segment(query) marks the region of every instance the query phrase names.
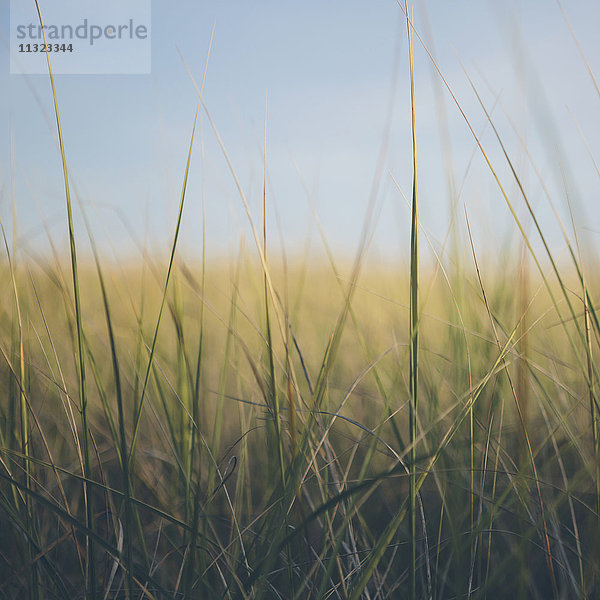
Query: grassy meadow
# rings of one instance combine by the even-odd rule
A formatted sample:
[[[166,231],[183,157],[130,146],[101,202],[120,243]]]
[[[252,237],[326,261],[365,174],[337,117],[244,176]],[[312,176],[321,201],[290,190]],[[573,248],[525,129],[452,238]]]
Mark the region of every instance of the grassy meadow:
[[[409,255],[402,261],[377,261],[368,255],[371,227],[368,216],[355,258],[330,252],[324,234],[321,254],[285,254],[269,239],[272,226],[261,213],[252,215],[253,235],[230,258],[203,253],[185,260],[178,250],[188,171],[195,163],[192,135],[172,247],[165,256],[150,251],[116,261],[96,252],[93,231],[73,225],[75,203],[60,126],[60,95],[52,87],[65,182],[65,223],[71,245],[40,257],[13,247],[6,237],[0,270],[4,298],[0,322],[0,598],[63,599],[219,598],[238,599],[567,599],[600,598],[600,475],[598,357],[600,336],[595,250],[581,243],[576,228],[565,222],[560,256],[536,221],[542,208],[532,208],[519,169],[508,152],[501,158],[510,175],[504,182],[473,129],[473,145],[514,218],[515,249],[493,254],[474,242],[460,202],[455,211],[462,235],[450,235],[443,256],[430,251],[420,223],[418,157],[419,97],[415,97],[412,61],[405,88],[412,87],[413,164]],[[410,57],[416,42],[408,29]],[[525,229],[521,214],[533,223]]]

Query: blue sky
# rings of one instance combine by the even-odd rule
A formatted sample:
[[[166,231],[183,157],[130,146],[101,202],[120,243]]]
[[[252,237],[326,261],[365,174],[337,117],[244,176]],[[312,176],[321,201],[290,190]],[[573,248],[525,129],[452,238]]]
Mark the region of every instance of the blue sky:
[[[166,248],[173,231],[197,96],[179,54],[178,48],[196,79],[201,80],[212,28],[215,32],[205,88],[206,103],[257,219],[262,195],[262,143],[266,94],[270,220],[275,241],[277,218],[289,252],[300,251],[310,234],[319,248],[310,195],[330,243],[341,252],[351,252],[359,238],[385,132],[389,129],[389,146],[377,195],[378,225],[373,248],[375,256],[404,256],[409,241],[408,209],[399,189],[408,194],[411,184],[409,97],[406,27],[398,4],[393,0],[351,1],[152,1],[152,73],[148,75],[57,75],[57,86],[70,172],[102,249],[128,256],[134,249],[132,235],[141,240],[148,236],[158,250]],[[552,213],[511,122],[527,144],[563,218],[567,215],[560,160],[585,238],[597,243],[600,236],[598,177],[576,124],[582,129],[593,155],[600,159],[600,100],[556,2],[544,0],[489,2],[422,0],[414,5],[415,27],[435,49],[438,64],[490,155],[519,212],[524,214],[515,186],[466,75],[471,78],[493,116],[545,226],[557,245],[561,243]],[[15,195],[22,246],[37,251],[46,247],[43,220],[60,246],[67,238],[60,157],[55,144],[53,113],[48,77],[8,75],[9,2],[2,0],[0,66],[2,147],[0,151],[0,217],[10,224],[12,189]],[[184,222],[183,247],[189,255],[199,250],[203,195],[206,200],[208,244],[216,252],[235,250],[242,235],[251,240],[242,204],[209,124],[204,116],[194,149]],[[455,181],[461,189],[459,219],[464,222],[464,203],[472,219],[476,237],[492,253],[508,240],[518,243],[508,212],[479,154],[474,153],[474,141],[448,93],[444,93]],[[423,48],[415,41],[415,59],[422,222],[438,249],[449,223],[447,179],[432,65]],[[586,0],[565,0],[563,4],[592,69],[600,78],[600,4]]]

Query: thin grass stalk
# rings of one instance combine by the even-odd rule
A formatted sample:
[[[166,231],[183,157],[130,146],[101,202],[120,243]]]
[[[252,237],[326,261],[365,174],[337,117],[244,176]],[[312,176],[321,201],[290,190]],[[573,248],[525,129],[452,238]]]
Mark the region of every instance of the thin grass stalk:
[[[243,248],[241,244],[232,281],[232,295],[230,301],[230,308],[227,325],[227,334],[223,356],[223,362],[220,375],[214,421],[213,432],[210,445],[212,453],[217,457],[221,444],[221,439],[223,423],[223,403],[226,396],[226,391],[228,374],[230,367],[230,358],[234,344],[236,315],[237,311],[241,266],[243,258]],[[215,481],[218,471],[218,465],[216,462],[210,466],[208,477],[208,490],[214,489],[217,484]]]
[[[475,551],[476,537],[472,537],[474,529],[474,510],[475,488],[474,486],[475,462],[474,417],[473,404],[469,402],[468,425],[469,455],[469,497],[468,501],[469,517],[469,543],[470,565],[473,565],[475,561]],[[471,596],[471,591],[469,590],[469,599]]]
[[[592,345],[590,331],[590,317],[587,292],[584,284],[584,308],[585,328],[587,351],[587,367],[589,382],[588,397],[590,408],[590,414],[595,470],[595,506],[597,518],[600,522],[600,442],[598,434],[598,419],[595,398],[595,379],[592,367]]]
[[[198,91],[198,102],[195,114],[188,152],[180,200],[177,221],[171,251],[170,259],[164,286],[163,294],[155,328],[154,335],[139,401],[134,408],[134,421],[131,445],[128,459],[130,463],[129,470],[133,473],[133,464],[135,453],[135,448],[145,397],[146,390],[151,369],[162,316],[166,300],[171,273],[173,267],[182,218],[193,146],[200,108],[202,104],[203,92],[214,33],[214,26],[213,26],[207,54],[201,87]],[[140,320],[140,333],[142,325]]]
[[[418,176],[417,159],[415,93],[414,72],[414,61],[412,41],[412,27],[409,16],[407,0],[405,0],[410,69],[411,113],[412,146],[413,162],[413,181],[411,223],[410,264],[410,306],[409,310],[410,352],[410,364],[409,385],[410,393],[409,438],[410,449],[409,464],[409,590],[411,598],[416,599],[417,563],[417,480],[416,467],[417,455],[416,451],[417,433],[418,385],[419,320],[419,302],[418,211]]]
[[[523,426],[519,431],[519,469],[525,469],[528,460],[526,434],[529,424],[529,388],[527,378],[528,331],[527,298],[529,284],[528,257],[524,244],[522,244],[519,274],[518,317],[520,321],[520,335],[517,346],[518,356],[517,365],[517,395],[523,418]],[[523,599],[527,598],[527,552],[526,543],[527,539],[525,534],[526,526],[525,516],[521,508],[521,542],[517,548],[520,556],[519,591],[519,598]]]
[[[267,95],[265,94],[264,132],[263,143],[263,201],[262,205],[263,219],[263,254],[264,258],[263,279],[265,310],[265,319],[267,346],[269,362],[269,393],[273,408],[276,441],[282,493],[286,486],[286,478],[283,443],[281,428],[280,406],[275,373],[274,356],[269,306],[269,284],[267,276],[268,266],[267,237],[267,208],[266,197],[267,175]],[[291,398],[291,382],[289,376],[289,353],[286,342],[289,329],[286,324],[283,334],[283,340],[286,345],[286,373],[288,377],[288,397],[291,409],[290,414],[293,415],[293,402]],[[289,545],[287,549],[288,561],[288,573],[293,595],[294,581],[292,567],[292,560]],[[288,524],[288,514],[286,513],[284,519],[287,530]]]
[[[197,436],[200,425],[200,391],[203,359],[204,339],[205,309],[204,297],[200,303],[200,326],[193,397],[192,414],[193,420],[190,441],[190,449],[189,478],[191,483],[194,474],[194,460],[196,453]],[[191,531],[189,538],[189,552],[187,568],[184,578],[184,597],[190,597],[197,560],[197,551],[196,547],[199,530],[199,523],[201,492],[201,482],[202,444],[198,444],[198,461],[199,465],[196,482],[191,500],[193,504]],[[206,271],[206,208],[205,185],[205,171],[203,167],[202,172],[202,247],[200,292],[205,293]],[[201,120],[200,125],[201,137],[201,162],[204,166],[205,151],[203,129]]]
[[[500,455],[502,444],[502,435],[504,420],[504,400],[501,396],[500,402],[498,432],[492,477],[491,503],[494,505],[496,498],[496,492],[498,484],[498,475],[499,473],[498,466],[500,459]],[[489,579],[492,560],[492,543],[493,539],[492,535],[495,515],[495,511],[491,509],[489,518],[488,533],[487,550],[485,562],[485,574],[482,584],[486,585]],[[490,416],[488,420],[488,428],[491,429],[493,422],[493,417],[492,406],[490,406]],[[483,598],[488,598],[486,593]]]
[[[455,310],[460,322],[461,336],[452,329],[450,335],[453,356],[455,361],[459,361],[462,354],[459,344],[460,338],[464,339],[464,346],[466,353],[465,368],[468,379],[467,389],[473,390],[472,380],[470,350],[461,308],[464,303],[464,295],[462,291],[463,286],[462,282],[460,264],[457,263],[454,276],[458,283],[453,286],[442,264],[441,255],[436,250],[425,230],[423,231],[436,258],[436,269],[433,279],[437,276],[437,271],[441,271],[451,293]],[[468,506],[468,513],[473,516],[469,519],[471,532],[474,528],[474,506],[475,498],[474,457],[475,451],[473,402],[471,397],[465,397],[465,406],[469,407],[469,417],[466,429],[467,438],[469,442],[469,457],[468,461],[471,466],[468,470],[467,477],[469,481],[467,502]],[[446,491],[435,471],[434,476],[440,495],[442,503],[446,503]],[[474,565],[474,552],[478,541],[475,537],[470,545],[471,565]],[[435,401],[429,407],[429,413],[434,414],[438,407]],[[453,370],[460,370],[460,362],[452,362]],[[425,453],[429,452],[427,440],[424,436],[423,440]],[[462,556],[463,550],[456,545],[455,554]],[[426,301],[434,287],[431,284],[425,296]],[[460,539],[454,534],[451,538],[453,545]],[[446,511],[452,527],[452,511]],[[404,197],[399,185],[394,181],[397,188]],[[458,286],[458,293],[454,293]],[[442,247],[445,247],[445,240]]]
[[[83,342],[83,332],[76,248],[69,183],[69,179],[56,90],[46,39],[45,29],[38,0],[35,0],[38,17],[40,23],[46,50],[46,56],[52,92],[61,158],[65,190],[68,224],[76,322],[77,339],[79,398],[81,413],[84,468],[84,475],[86,479],[91,478],[90,433],[89,429]],[[96,581],[94,543],[91,536],[86,535],[86,592],[92,600],[96,599]],[[83,481],[83,488],[86,511],[86,526],[89,531],[95,532],[93,500],[89,494],[87,481]]]
[[[250,572],[249,560],[244,544],[240,525],[243,521],[244,515],[252,515],[251,480],[251,472],[248,466],[248,445],[247,436],[244,435],[240,442],[240,454],[237,466],[238,475],[233,506],[236,512],[232,515],[231,538],[231,545],[235,544],[231,557],[232,564],[241,564],[240,553],[243,553],[243,561],[246,571],[245,576]],[[238,412],[241,431],[247,432],[250,428],[246,407],[239,402]],[[238,352],[234,352],[233,362],[235,367],[238,396],[242,396],[242,384],[240,374]]]
[[[269,394],[273,409],[278,458],[282,490],[285,488],[285,469],[282,442],[279,397],[275,376],[274,355],[272,341],[272,335],[270,319],[269,300],[268,264],[267,243],[266,187],[267,179],[267,97],[265,94],[265,111],[264,128],[263,151],[263,192],[262,213],[263,211],[262,251],[264,259],[263,278],[265,310],[265,323],[266,331],[267,351],[269,363]]]
[[[472,598],[473,591],[481,580],[481,571],[483,554],[481,551],[477,557],[477,549],[482,545],[483,537],[482,524],[483,526],[483,511],[485,482],[489,453],[490,443],[493,427],[493,414],[490,410],[490,416],[488,421],[489,425],[486,436],[485,450],[482,454],[481,461],[479,487],[480,491],[478,512],[477,519],[477,532],[474,538],[473,544],[476,550],[472,553],[473,562],[470,568],[468,599]],[[478,565],[475,564],[477,559]]]
[[[521,262],[519,272],[519,306],[520,334],[517,346],[519,359],[517,362],[518,378],[517,391],[526,428],[528,428],[529,416],[529,388],[527,377],[528,335],[529,330],[527,310],[528,306],[529,272],[526,249],[522,246],[521,253]],[[526,448],[523,438],[521,441],[521,462],[526,456]]]
[[[292,325],[290,321],[289,278],[288,277],[288,263],[285,251],[284,241],[282,235],[282,253],[284,257],[283,269],[284,279],[283,310],[285,318],[285,335],[284,339],[285,361],[285,376],[287,407],[289,412],[288,423],[288,429],[290,440],[290,461],[293,462],[296,456],[297,447],[296,432],[296,409],[294,397],[294,387],[296,384],[290,351],[293,334]],[[304,270],[307,264],[304,263]]]
[[[9,390],[8,441],[8,447],[16,448],[20,439],[21,451],[26,458],[29,449],[28,436],[29,430],[27,409],[22,389],[24,382],[24,365],[22,331],[22,320],[16,280],[16,251],[17,227],[16,223],[15,162],[14,134],[11,123],[10,139],[11,147],[11,171],[12,221],[12,240],[13,244],[12,257],[9,251],[7,241],[2,222],[0,221],[13,289],[14,299],[14,307],[18,319],[12,321],[11,337],[13,352],[20,356],[20,384],[15,385],[15,381],[11,377]],[[27,458],[24,465],[26,481],[30,484],[29,462]],[[16,488],[13,488],[15,507],[18,507],[19,502]],[[20,437],[17,436],[16,426],[17,420],[17,412],[20,425]],[[30,509],[28,502],[26,508],[28,516]]]
[[[99,256],[93,236],[87,219],[83,213],[91,245],[100,286],[108,333],[115,386],[118,416],[118,451],[121,469],[122,490],[124,495],[124,531],[125,555],[124,559],[126,575],[125,596],[127,600],[133,598],[134,587],[133,570],[133,554],[132,547],[133,539],[131,493],[131,487],[128,466],[128,449],[125,425],[125,415],[119,363],[109,301]]]
[[[453,279],[453,293],[456,297],[455,306],[449,306],[449,319],[453,317],[454,310],[462,322],[461,307],[465,305],[464,298],[464,276],[461,261],[461,250],[459,244],[459,228],[456,222],[457,208],[462,189],[457,189],[454,171],[454,164],[447,112],[442,83],[436,73],[434,66],[430,65],[431,69],[433,88],[436,104],[436,112],[446,174],[447,178],[447,187],[449,215],[450,222],[447,237],[452,234],[451,241],[452,255],[454,260]],[[474,502],[475,498],[474,481],[474,413],[470,410],[468,426],[470,475],[469,476],[469,532],[474,530]],[[463,369],[469,373],[469,390],[471,387],[471,379],[468,344],[465,338],[465,344],[467,356],[467,366],[463,363],[462,337],[460,332],[453,328],[449,330],[454,360],[451,368],[458,370],[462,373]],[[432,56],[436,56],[433,33],[432,33],[426,4],[421,2],[420,6],[427,42]],[[473,552],[476,540],[470,538],[470,554],[471,564],[475,564]],[[431,411],[436,407],[429,407]]]
[[[135,457],[135,451],[147,388],[154,361],[154,357],[163,313],[166,303],[169,284],[173,270],[176,251],[182,219],[193,146],[199,111],[201,104],[201,95],[196,110],[189,147],[175,230],[171,250],[169,263],[163,289],[162,299],[156,323],[151,347],[142,387],[138,403],[135,410],[132,438],[129,452],[130,472],[133,472],[134,461]]]
[[[176,336],[176,366],[175,383],[181,402],[181,409],[178,413],[178,420],[176,430],[176,436],[173,441],[182,463],[185,467],[182,476],[182,484],[185,501],[184,506],[186,523],[189,519],[190,509],[188,500],[190,496],[191,482],[189,475],[190,454],[187,450],[190,443],[190,428],[194,426],[190,421],[190,416],[192,411],[190,397],[190,389],[193,384],[193,379],[186,349],[182,304],[179,280],[179,272],[176,267],[173,274],[172,291],[172,301],[169,305]]]

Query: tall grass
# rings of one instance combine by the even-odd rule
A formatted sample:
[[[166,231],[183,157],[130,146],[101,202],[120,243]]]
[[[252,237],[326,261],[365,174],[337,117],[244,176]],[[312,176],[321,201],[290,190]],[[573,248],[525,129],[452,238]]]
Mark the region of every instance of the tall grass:
[[[86,383],[86,374],[83,344],[83,327],[81,315],[81,306],[76,246],[69,178],[56,89],[51,64],[49,51],[45,50],[52,93],[65,190],[72,277],[77,340],[78,388],[82,428],[81,432],[83,463],[83,492],[86,511],[86,528],[93,533],[95,529],[94,506],[93,497],[89,489],[87,480],[91,477],[91,467],[90,428],[88,422],[88,401]],[[92,600],[96,598],[95,546],[92,536],[86,536],[85,540],[86,544],[85,561],[86,590]],[[35,0],[37,12],[43,36],[44,46],[47,42],[43,19],[38,0]],[[29,460],[26,452],[26,469],[29,469]],[[22,415],[22,422],[26,423],[26,415]]]
[[[411,121],[413,165],[412,203],[411,212],[410,265],[410,295],[409,316],[410,320],[409,331],[410,341],[409,362],[410,366],[409,383],[410,400],[409,415],[409,433],[410,453],[409,466],[410,470],[409,483],[409,502],[410,524],[409,550],[410,554],[409,588],[411,597],[416,599],[417,555],[417,472],[417,425],[418,391],[419,337],[419,236],[418,181],[417,143],[416,130],[415,89],[414,64],[411,25],[407,1],[405,0],[405,8],[410,69]]]
[[[374,263],[367,253],[374,230],[374,209],[384,161],[380,160],[355,259],[349,265],[334,255],[321,228],[326,260],[314,263],[305,256],[278,256],[270,242],[266,100],[261,215],[254,216],[219,131],[202,99],[204,82],[199,87],[171,248],[164,262],[147,251],[131,264],[112,262],[97,250],[94,234],[81,203],[92,258],[77,262],[84,232],[75,232],[67,152],[60,125],[59,97],[49,68],[65,187],[70,254],[65,261],[50,238],[53,254],[43,259],[19,258],[6,241],[0,276],[12,298],[0,323],[3,399],[0,403],[0,598],[343,598],[352,600],[394,598],[599,598],[600,581],[597,347],[600,339],[594,256],[584,255],[574,223],[572,235],[561,224],[570,264],[559,263],[491,111],[481,99],[482,112],[516,191],[510,194],[500,170],[416,29],[404,2],[408,41],[412,144],[412,185],[409,265]],[[452,252],[432,247],[433,261],[419,263],[419,241],[431,243],[420,221],[417,152],[418,110],[413,56],[417,51],[429,56],[515,222],[525,254],[484,258],[465,210],[466,242],[455,233]],[[252,231],[254,247],[241,244],[235,257],[209,256],[206,244],[206,222],[202,222],[202,257],[185,262],[177,253],[195,144],[201,143],[200,168],[204,168],[204,121],[210,125],[233,178]],[[518,215],[526,210],[534,229],[531,236]]]

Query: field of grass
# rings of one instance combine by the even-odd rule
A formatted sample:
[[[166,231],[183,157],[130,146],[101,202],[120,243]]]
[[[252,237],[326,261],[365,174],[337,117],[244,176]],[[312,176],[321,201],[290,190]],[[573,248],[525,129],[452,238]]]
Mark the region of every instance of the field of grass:
[[[54,95],[65,181],[70,247],[36,260],[5,244],[0,273],[4,296],[0,324],[0,598],[149,598],[330,599],[457,598],[600,598],[600,453],[598,437],[598,344],[600,340],[595,257],[565,223],[564,253],[558,258],[546,239],[508,153],[512,180],[502,183],[474,133],[474,143],[511,211],[515,205],[527,210],[534,226],[527,233],[513,212],[523,251],[490,256],[472,240],[464,214],[457,214],[468,234],[439,260],[418,261],[429,238],[419,234],[417,140],[414,136],[411,250],[404,263],[374,261],[368,256],[369,222],[354,261],[331,252],[287,259],[267,243],[269,224],[255,214],[254,238],[229,259],[205,255],[187,261],[177,255],[179,221],[184,218],[185,182],[181,194],[178,225],[169,256],[151,254],[116,262],[94,253],[84,259],[76,251],[94,239],[90,231],[74,229],[67,164],[60,134],[60,98]],[[419,115],[413,89],[413,133]]]

